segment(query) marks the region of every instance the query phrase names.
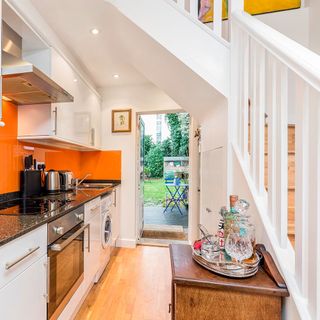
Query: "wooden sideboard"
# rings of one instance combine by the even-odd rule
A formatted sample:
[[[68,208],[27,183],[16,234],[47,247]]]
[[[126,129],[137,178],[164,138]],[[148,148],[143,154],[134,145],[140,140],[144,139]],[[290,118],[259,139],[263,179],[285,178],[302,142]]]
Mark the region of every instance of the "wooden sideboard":
[[[226,320],[230,319],[237,320],[276,320],[281,319],[281,315],[282,297],[289,296],[287,289],[279,288],[269,276],[260,268],[257,274],[251,278],[243,279],[231,279],[217,275],[207,270],[196,263],[192,258],[192,251],[190,245],[181,245],[175,244],[170,246],[170,253],[172,272],[172,302],[170,307],[173,320]]]

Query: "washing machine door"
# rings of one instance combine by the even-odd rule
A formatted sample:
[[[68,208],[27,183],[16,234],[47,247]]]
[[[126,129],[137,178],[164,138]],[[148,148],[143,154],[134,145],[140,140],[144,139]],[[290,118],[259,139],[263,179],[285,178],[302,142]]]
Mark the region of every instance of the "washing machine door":
[[[106,215],[106,217],[103,224],[102,237],[102,244],[103,248],[107,248],[106,247],[109,243],[111,240],[112,225],[112,221],[109,215]]]

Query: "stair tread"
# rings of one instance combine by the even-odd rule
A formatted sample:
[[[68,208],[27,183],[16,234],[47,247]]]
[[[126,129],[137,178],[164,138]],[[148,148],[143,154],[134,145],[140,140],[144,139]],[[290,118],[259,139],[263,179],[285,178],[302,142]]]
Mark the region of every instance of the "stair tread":
[[[295,191],[295,186],[288,186],[288,191]],[[266,191],[268,191],[268,186],[265,186]]]
[[[288,150],[288,154],[291,155],[295,155],[296,152],[293,150]],[[264,155],[268,155],[268,151],[266,151],[265,150]]]

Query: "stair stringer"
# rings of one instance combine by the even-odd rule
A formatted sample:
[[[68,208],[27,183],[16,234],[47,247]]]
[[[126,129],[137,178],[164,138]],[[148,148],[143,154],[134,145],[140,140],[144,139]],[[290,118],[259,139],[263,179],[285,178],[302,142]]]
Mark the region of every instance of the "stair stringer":
[[[108,0],[112,5],[108,4],[113,12],[112,24],[118,48],[118,52],[122,52],[122,58],[165,92],[184,109],[199,119],[204,117],[208,110],[212,109],[216,102],[226,98],[229,94],[230,76],[230,51],[229,44],[225,41],[212,35],[196,22],[179,10],[164,0],[141,0],[137,1],[125,0]]]
[[[306,299],[303,298],[297,285],[294,274],[295,273],[294,266],[295,266],[294,251],[289,239],[287,239],[287,245],[285,249],[281,248],[279,244],[273,227],[269,219],[267,207],[266,198],[258,196],[253,182],[250,176],[250,172],[242,160],[239,152],[236,146],[231,146],[232,169],[228,171],[232,176],[232,184],[230,192],[237,195],[241,198],[247,199],[250,204],[250,212],[252,220],[256,227],[257,243],[264,243],[267,249],[272,255],[276,263],[286,282],[290,295],[290,297],[284,299],[284,305],[282,319],[291,320],[301,319],[306,320],[311,320]]]

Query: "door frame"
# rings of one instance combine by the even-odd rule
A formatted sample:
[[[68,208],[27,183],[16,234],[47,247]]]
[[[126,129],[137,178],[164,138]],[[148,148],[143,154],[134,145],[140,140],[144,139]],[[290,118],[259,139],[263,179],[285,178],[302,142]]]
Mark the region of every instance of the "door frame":
[[[141,115],[137,114],[136,121],[137,119],[136,136],[136,143],[135,141],[136,149],[135,165],[136,175],[136,185],[135,189],[136,193],[136,206],[135,204],[136,210],[136,220],[135,218],[136,224],[136,241],[138,241],[142,234],[143,230],[139,229],[144,226],[144,212],[143,212],[141,216],[140,211],[142,210],[144,211],[144,204],[143,204],[141,209],[141,205],[140,203],[141,195],[141,189],[140,191],[141,185],[141,171],[140,173],[141,167],[141,131],[140,122],[144,120],[140,119]],[[141,217],[142,219],[143,221],[141,221]]]
[[[199,201],[200,196],[199,192],[200,188],[200,174],[199,167],[200,155],[197,140],[194,136],[194,132],[199,126],[199,125],[195,118],[190,115],[189,138],[189,181],[191,182],[189,185],[189,198],[188,221],[188,240],[190,244],[198,238],[198,225],[200,217],[200,199]],[[145,112],[136,112],[135,123],[136,128],[135,139],[135,175],[136,179],[135,184],[135,196],[136,202],[135,207],[136,215],[136,242],[139,243],[140,237],[138,230],[138,226],[140,225],[139,216],[139,192],[138,188],[139,184],[138,165],[140,154],[140,142],[139,131],[140,133],[139,124],[139,116],[145,115],[160,114],[182,113],[187,111],[180,109],[175,109],[171,110],[160,110]]]

